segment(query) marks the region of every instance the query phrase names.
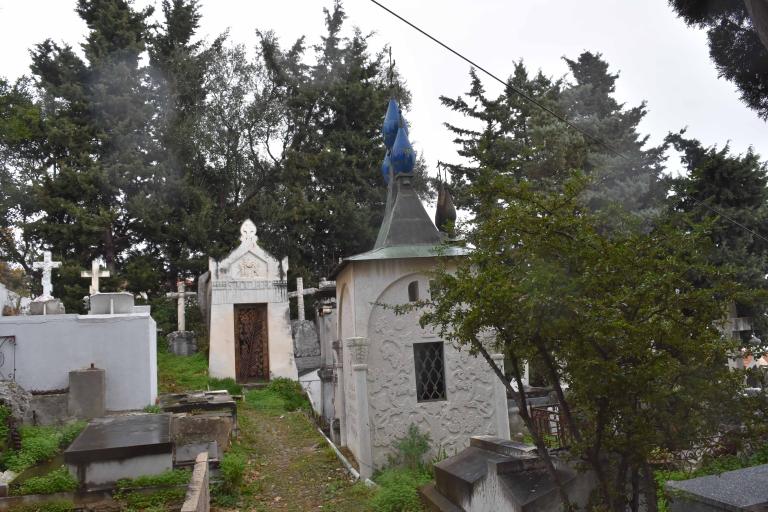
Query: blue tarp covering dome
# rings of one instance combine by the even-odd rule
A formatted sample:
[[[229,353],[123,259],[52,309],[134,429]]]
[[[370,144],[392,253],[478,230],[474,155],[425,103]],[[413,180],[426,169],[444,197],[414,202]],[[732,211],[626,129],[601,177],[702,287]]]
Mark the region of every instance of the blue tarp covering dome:
[[[389,152],[387,152],[381,166],[381,171],[384,178],[385,183],[389,184],[390,178],[390,174],[391,164],[390,159]]]
[[[412,173],[415,165],[415,153],[408,139],[407,130],[403,127],[398,129],[397,135],[390,154],[390,161],[395,174],[404,173]]]
[[[393,146],[401,123],[400,110],[398,104],[394,99],[390,99],[388,105],[382,128],[382,133],[385,145],[390,150]]]

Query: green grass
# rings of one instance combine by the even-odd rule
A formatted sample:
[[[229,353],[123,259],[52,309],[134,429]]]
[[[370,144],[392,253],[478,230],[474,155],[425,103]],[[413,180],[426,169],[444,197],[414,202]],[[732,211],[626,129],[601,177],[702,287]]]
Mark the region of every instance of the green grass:
[[[43,503],[39,503],[24,505],[18,505],[10,508],[9,512],[70,512],[75,510],[74,503],[67,501],[60,500],[58,501],[54,501]]]
[[[52,494],[62,492],[74,491],[77,487],[78,483],[75,477],[70,474],[66,467],[62,466],[42,476],[28,478],[17,488],[13,489],[12,494],[17,495],[44,494]]]
[[[420,512],[424,510],[418,494],[418,489],[432,480],[432,473],[427,469],[422,467],[417,469],[395,468],[385,469],[373,479],[379,485],[370,501],[371,508],[375,512]]]
[[[40,462],[49,460],[59,453],[73,441],[86,425],[86,422],[76,422],[60,427],[54,427],[50,426],[42,427],[23,426],[20,430],[21,438],[21,447],[20,451],[6,450],[0,457],[0,468],[6,468],[18,473]]]
[[[205,390],[209,382],[206,354],[199,353],[189,356],[179,356],[166,352],[158,352],[158,364],[159,392],[164,393],[169,393],[199,390]]]

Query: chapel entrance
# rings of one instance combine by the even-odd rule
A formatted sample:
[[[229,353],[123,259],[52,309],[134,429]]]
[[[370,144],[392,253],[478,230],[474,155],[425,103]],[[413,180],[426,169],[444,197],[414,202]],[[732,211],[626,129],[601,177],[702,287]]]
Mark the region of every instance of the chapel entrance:
[[[267,320],[267,304],[235,305],[235,335],[236,369],[237,381],[244,382],[257,380],[264,381],[269,380],[269,354]]]

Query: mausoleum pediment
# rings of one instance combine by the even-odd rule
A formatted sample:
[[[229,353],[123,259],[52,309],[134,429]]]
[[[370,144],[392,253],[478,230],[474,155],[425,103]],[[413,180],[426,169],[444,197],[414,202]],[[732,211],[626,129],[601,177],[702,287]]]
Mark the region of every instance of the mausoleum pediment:
[[[252,251],[248,251],[230,265],[230,277],[238,279],[264,279],[268,277],[269,266],[267,262]]]
[[[241,244],[225,258],[219,262],[210,259],[209,268],[214,280],[249,281],[260,280],[283,281],[287,273],[288,267],[287,257],[281,262],[268,253],[259,246],[255,226],[250,220],[246,220],[241,227]]]

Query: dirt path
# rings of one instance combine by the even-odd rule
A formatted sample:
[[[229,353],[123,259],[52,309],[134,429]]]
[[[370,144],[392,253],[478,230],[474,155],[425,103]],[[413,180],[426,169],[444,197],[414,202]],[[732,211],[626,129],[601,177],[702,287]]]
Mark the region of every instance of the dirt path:
[[[239,407],[240,438],[238,444],[248,456],[249,461],[245,476],[244,490],[238,508],[213,508],[219,511],[243,510],[256,511],[291,511],[362,512],[368,510],[366,503],[371,493],[364,485],[354,482],[305,414],[301,412],[286,412],[267,403],[250,400]]]

